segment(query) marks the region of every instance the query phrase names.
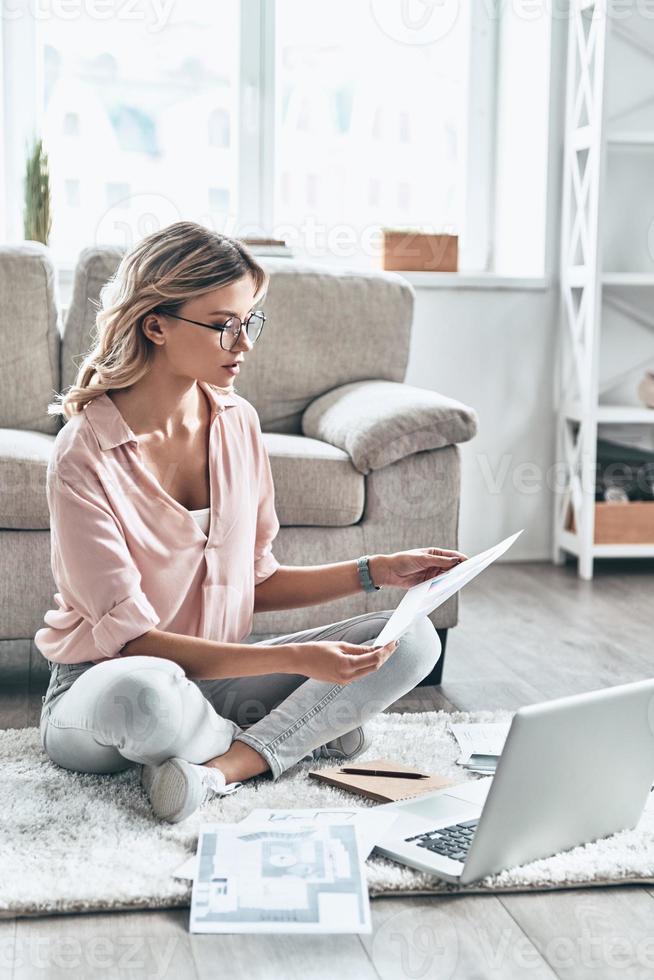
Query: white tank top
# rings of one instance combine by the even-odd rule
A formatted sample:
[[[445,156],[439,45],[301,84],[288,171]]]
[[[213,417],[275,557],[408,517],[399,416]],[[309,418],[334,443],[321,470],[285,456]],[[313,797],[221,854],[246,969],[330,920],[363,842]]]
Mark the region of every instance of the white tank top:
[[[195,510],[189,510],[189,512],[196,521],[204,533],[208,535],[210,520],[210,508],[207,508]]]

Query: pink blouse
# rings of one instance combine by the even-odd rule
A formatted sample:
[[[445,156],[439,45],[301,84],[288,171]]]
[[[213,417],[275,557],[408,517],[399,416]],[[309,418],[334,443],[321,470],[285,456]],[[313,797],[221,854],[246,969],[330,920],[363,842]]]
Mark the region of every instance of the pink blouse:
[[[47,471],[47,496],[50,513],[52,571],[58,590],[54,596],[57,607],[44,615],[46,625],[35,633],[35,645],[47,659],[64,663],[95,661],[118,656],[124,644],[153,628],[224,642],[240,642],[252,632],[255,587],[281,567],[270,549],[279,529],[270,464],[255,408],[237,393],[223,394],[206,382],[197,381],[212,403],[209,440],[210,478],[210,525],[207,537],[187,509],[167,493],[142,461],[135,435],[107,393],[96,398],[58,432]]]

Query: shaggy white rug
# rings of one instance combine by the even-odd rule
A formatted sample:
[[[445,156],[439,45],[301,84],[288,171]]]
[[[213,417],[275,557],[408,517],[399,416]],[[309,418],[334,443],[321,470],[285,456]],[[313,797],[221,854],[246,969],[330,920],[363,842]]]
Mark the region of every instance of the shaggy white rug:
[[[200,825],[207,821],[240,821],[253,807],[308,807],[374,804],[308,778],[310,763],[304,763],[275,783],[265,776],[246,784],[230,798],[214,798],[205,808],[178,826],[156,821],[140,784],[138,767],[113,775],[77,774],[58,767],[42,752],[37,728],[0,731],[0,773],[2,792],[0,863],[0,918],[58,913],[189,906],[192,885],[171,875],[195,850]],[[374,855],[366,862],[371,896],[398,894],[484,893],[538,890],[654,881],[654,807],[648,807],[636,829],[483,879],[475,885],[460,888]],[[468,713],[381,714],[370,726],[374,744],[362,758],[389,757],[463,779],[479,778],[454,765],[459,751],[447,723],[509,721],[511,711]]]

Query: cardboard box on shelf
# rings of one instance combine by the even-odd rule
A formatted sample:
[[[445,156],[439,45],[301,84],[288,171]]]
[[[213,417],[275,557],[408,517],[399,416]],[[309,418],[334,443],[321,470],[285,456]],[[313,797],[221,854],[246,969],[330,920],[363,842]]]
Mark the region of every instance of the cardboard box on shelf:
[[[429,271],[458,272],[458,236],[449,234],[430,234],[408,229],[393,229],[383,228],[383,269],[390,271]]]

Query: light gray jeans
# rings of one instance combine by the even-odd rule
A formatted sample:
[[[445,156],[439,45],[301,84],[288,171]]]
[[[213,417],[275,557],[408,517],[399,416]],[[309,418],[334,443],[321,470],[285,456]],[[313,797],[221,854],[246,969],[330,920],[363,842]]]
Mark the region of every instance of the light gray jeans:
[[[65,768],[79,772],[114,773],[141,764],[158,764],[175,755],[198,765],[226,752],[234,739],[250,745],[267,761],[273,779],[329,741],[361,725],[416,686],[432,670],[441,653],[440,639],[431,621],[424,615],[402,636],[396,650],[378,670],[344,686],[290,674],[274,674],[210,680],[189,680],[181,666],[168,659],[149,656],[120,657],[96,663],[51,664],[50,684],[43,700],[40,728],[41,745],[52,761]],[[378,636],[393,610],[368,613],[325,626],[262,640],[256,646],[332,640],[367,645]]]

